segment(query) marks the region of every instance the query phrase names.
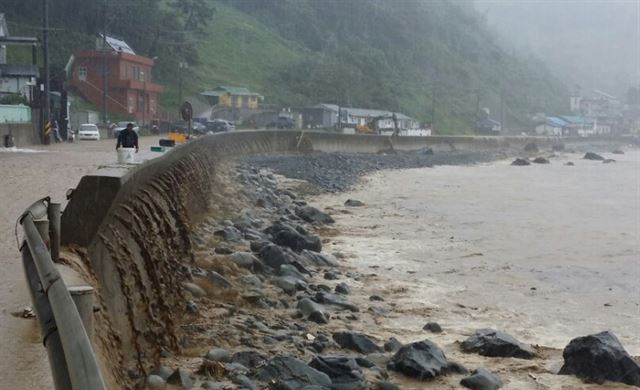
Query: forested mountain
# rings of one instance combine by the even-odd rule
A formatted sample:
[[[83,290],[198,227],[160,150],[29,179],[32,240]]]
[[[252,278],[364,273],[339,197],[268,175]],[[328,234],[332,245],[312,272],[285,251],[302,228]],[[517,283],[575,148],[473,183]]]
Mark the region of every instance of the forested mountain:
[[[192,0],[107,0],[107,32],[124,38],[138,53],[157,58],[156,78],[169,86],[163,103],[168,108],[177,104],[176,93],[178,61],[188,61],[191,65],[185,74],[187,90],[192,93],[220,84],[248,86],[266,96],[267,102],[295,106],[324,102],[401,111],[429,122],[435,112],[436,129],[442,132],[469,132],[481,108],[490,107],[494,119],[500,119],[501,94],[508,127],[517,128],[524,125],[528,112],[558,112],[566,107],[566,88],[535,58],[522,58],[501,46],[487,28],[482,18],[469,4],[450,0]],[[103,29],[103,1],[59,0],[52,4],[52,58],[54,65],[63,66],[73,48],[92,46],[95,35]],[[36,34],[41,12],[41,0],[3,0],[12,32]]]

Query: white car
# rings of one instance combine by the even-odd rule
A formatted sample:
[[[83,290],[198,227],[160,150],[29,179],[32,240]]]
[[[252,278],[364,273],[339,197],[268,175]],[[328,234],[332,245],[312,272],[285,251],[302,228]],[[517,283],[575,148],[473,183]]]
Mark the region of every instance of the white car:
[[[100,140],[100,135],[98,127],[94,124],[81,124],[76,137],[80,140]]]

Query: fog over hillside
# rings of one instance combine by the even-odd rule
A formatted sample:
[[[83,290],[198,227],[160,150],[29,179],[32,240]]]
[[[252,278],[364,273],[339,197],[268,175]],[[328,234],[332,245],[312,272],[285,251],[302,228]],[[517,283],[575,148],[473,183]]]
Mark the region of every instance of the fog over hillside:
[[[599,89],[621,97],[631,85],[638,85],[640,78],[640,1],[634,0],[475,0],[476,9],[484,14],[490,27],[519,51],[529,51],[544,61],[572,90],[579,84],[584,94],[593,89]]]

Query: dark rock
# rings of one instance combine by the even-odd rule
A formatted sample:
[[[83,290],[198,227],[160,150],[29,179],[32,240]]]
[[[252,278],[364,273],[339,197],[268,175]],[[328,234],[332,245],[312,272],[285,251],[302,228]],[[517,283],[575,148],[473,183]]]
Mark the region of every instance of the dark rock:
[[[303,281],[307,281],[305,275],[301,272],[293,265],[288,264],[284,264],[282,265],[281,265],[278,272],[280,276],[286,276],[293,277],[299,279]]]
[[[533,163],[540,164],[549,164],[550,162],[547,158],[543,157],[536,157],[533,161]]]
[[[529,152],[539,152],[539,149],[536,143],[534,142],[528,142],[524,147],[524,151]]]
[[[291,276],[282,276],[271,279],[271,283],[274,285],[282,289],[286,293],[290,295],[294,295],[298,291],[306,289],[307,285],[305,281]]]
[[[429,331],[433,333],[440,333],[442,332],[442,328],[441,327],[438,323],[434,322],[428,322],[425,326],[424,324],[423,330],[425,330]]]
[[[337,284],[335,288],[335,292],[339,294],[348,295],[352,292],[351,291],[349,287],[346,283],[342,282],[342,283]]]
[[[605,164],[614,163],[617,161],[613,159],[606,159],[602,161]]]
[[[305,249],[320,252],[322,248],[321,240],[318,236],[301,234],[299,231],[285,226],[281,230],[277,231],[273,237],[273,242],[279,245],[288,247],[297,252],[299,252]]]
[[[256,376],[257,379],[264,382],[276,382],[276,388],[284,389],[299,390],[311,385],[317,386],[330,387],[332,383],[331,379],[324,373],[317,370],[307,365],[303,362],[293,357],[275,357],[269,361],[266,365],[258,370]]]
[[[254,263],[259,261],[252,253],[246,252],[237,252],[230,255],[229,259],[239,267],[249,269],[253,269]]]
[[[369,300],[372,301],[384,301],[384,300],[381,296],[377,295],[373,295],[369,297]]]
[[[223,385],[224,384],[215,382],[209,381],[207,381],[202,384],[201,388],[205,390],[223,390]]]
[[[361,207],[365,205],[362,201],[357,200],[353,199],[349,199],[343,204],[347,207]]]
[[[384,350],[388,352],[396,352],[403,346],[401,342],[394,337],[392,337],[387,341],[385,342],[384,346]]]
[[[361,357],[356,357],[355,360],[356,362],[360,367],[369,368],[375,367],[375,363],[365,358]]]
[[[368,336],[364,334],[359,333],[347,332],[338,332],[333,334],[333,338],[335,342],[343,348],[350,349],[360,353],[367,354],[378,352],[382,352],[382,349]]]
[[[624,153],[624,151],[619,149],[615,149],[617,150],[613,150],[612,153],[612,154],[623,155]]]
[[[449,362],[448,369],[449,372],[463,375],[468,374],[469,370],[461,364],[457,362]]]
[[[300,254],[301,258],[305,260],[310,264],[320,266],[327,266],[332,267],[337,266],[337,262],[336,258],[332,255],[328,254],[320,253],[308,250],[303,250]]]
[[[320,324],[324,324],[328,323],[327,316],[324,314],[322,306],[308,298],[304,298],[298,301],[297,308],[304,318],[309,320]]]
[[[208,271],[206,275],[207,278],[214,286],[225,289],[233,287],[232,286],[232,285],[225,277],[214,271]]]
[[[160,366],[155,368],[148,374],[153,375],[155,375],[160,377],[164,380],[166,381],[173,372],[174,371],[170,368],[165,366]]]
[[[196,314],[199,312],[199,308],[197,304],[194,302],[190,300],[186,302],[186,311],[192,314]]]
[[[583,159],[600,161],[606,160],[602,156],[593,152],[588,152],[584,155]]]
[[[389,369],[399,372],[410,377],[421,379],[419,380],[430,379],[448,372],[449,364],[442,350],[434,343],[428,340],[415,342],[402,347],[392,358],[388,365]]]
[[[328,271],[324,273],[324,279],[329,280],[336,280],[340,278],[336,273],[331,271]]]
[[[326,374],[332,381],[331,390],[349,390],[364,389],[365,385],[361,370],[355,359],[346,357],[315,356],[309,364],[309,366]]]
[[[529,161],[529,160],[521,158],[517,158],[510,164],[513,166],[527,166],[531,164]]]
[[[153,390],[158,389],[162,389],[166,387],[166,381],[161,377],[157,375],[152,374],[147,377],[146,383],[148,388]]]
[[[305,221],[310,223],[325,224],[330,224],[335,222],[333,218],[327,214],[321,211],[316,208],[309,206],[304,206],[296,208],[295,213],[298,217]]]
[[[267,265],[279,271],[280,265],[292,263],[296,258],[293,253],[291,253],[284,249],[278,246],[273,244],[269,244],[261,249],[258,255]]]
[[[594,382],[601,383],[606,380],[623,383],[634,386],[640,386],[640,367],[629,355],[614,334],[606,331],[596,334],[575,338],[566,346],[563,352],[564,364],[560,370],[559,375],[573,375]]]
[[[563,165],[568,166],[574,166],[576,165],[572,162],[570,161],[568,162],[567,162]]]
[[[474,371],[472,375],[464,378],[459,382],[463,386],[473,390],[497,390],[502,386],[502,382],[498,376],[482,368],[478,368],[478,369]]]
[[[397,385],[393,383],[385,381],[381,381],[383,382],[378,382],[377,385],[376,389],[379,390],[400,390],[400,387]]]
[[[225,255],[233,253],[233,251],[229,248],[225,246],[219,246],[214,249],[214,252],[217,254]]]
[[[190,372],[183,368],[177,368],[167,379],[167,383],[178,387],[184,389],[190,389],[194,386],[194,381],[192,378]]]
[[[226,226],[222,229],[218,230],[214,232],[214,235],[228,241],[239,241],[243,239],[243,234],[236,228],[232,226]]]
[[[510,357],[526,359],[530,359],[536,356],[531,346],[522,343],[507,333],[490,329],[481,329],[461,343],[461,347],[464,352],[473,352],[484,356],[495,357]]]
[[[259,253],[262,249],[271,244],[272,244],[271,241],[267,240],[257,240],[255,241],[251,241],[250,244],[250,250],[255,253]]]
[[[224,362],[226,363],[231,362],[232,358],[230,352],[224,349],[223,349],[217,348],[219,349],[213,349],[209,350],[205,356],[205,359],[212,361],[220,362]]]
[[[334,347],[336,345],[333,341],[333,340],[323,334],[318,334],[311,344],[311,346],[316,352],[321,353],[322,353],[325,349]]]
[[[268,357],[256,351],[252,350],[247,350],[234,353],[231,358],[231,362],[239,364],[245,367],[255,367],[259,366],[263,364],[267,361]]]
[[[252,390],[260,390],[260,388],[257,384],[250,380],[247,376],[243,375],[237,375],[233,377],[232,376],[232,381],[237,384],[244,387],[245,389]]]
[[[333,305],[354,312],[359,312],[358,307],[346,301],[343,296],[326,292],[318,292],[315,297],[316,301],[323,304]]]

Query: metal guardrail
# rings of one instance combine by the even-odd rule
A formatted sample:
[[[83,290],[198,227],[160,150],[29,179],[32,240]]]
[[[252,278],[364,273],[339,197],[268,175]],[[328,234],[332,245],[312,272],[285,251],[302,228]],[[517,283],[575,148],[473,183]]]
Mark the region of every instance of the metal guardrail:
[[[60,204],[52,203],[48,197],[32,204],[21,216],[19,220],[24,232],[24,238],[20,247],[26,278],[43,339],[43,343],[47,350],[56,390],[106,390],[106,386],[91,344],[87,328],[91,330],[92,304],[85,300],[93,297],[85,293],[91,288],[68,289],[54,263],[59,259],[60,227]],[[74,294],[77,290],[81,294]]]

